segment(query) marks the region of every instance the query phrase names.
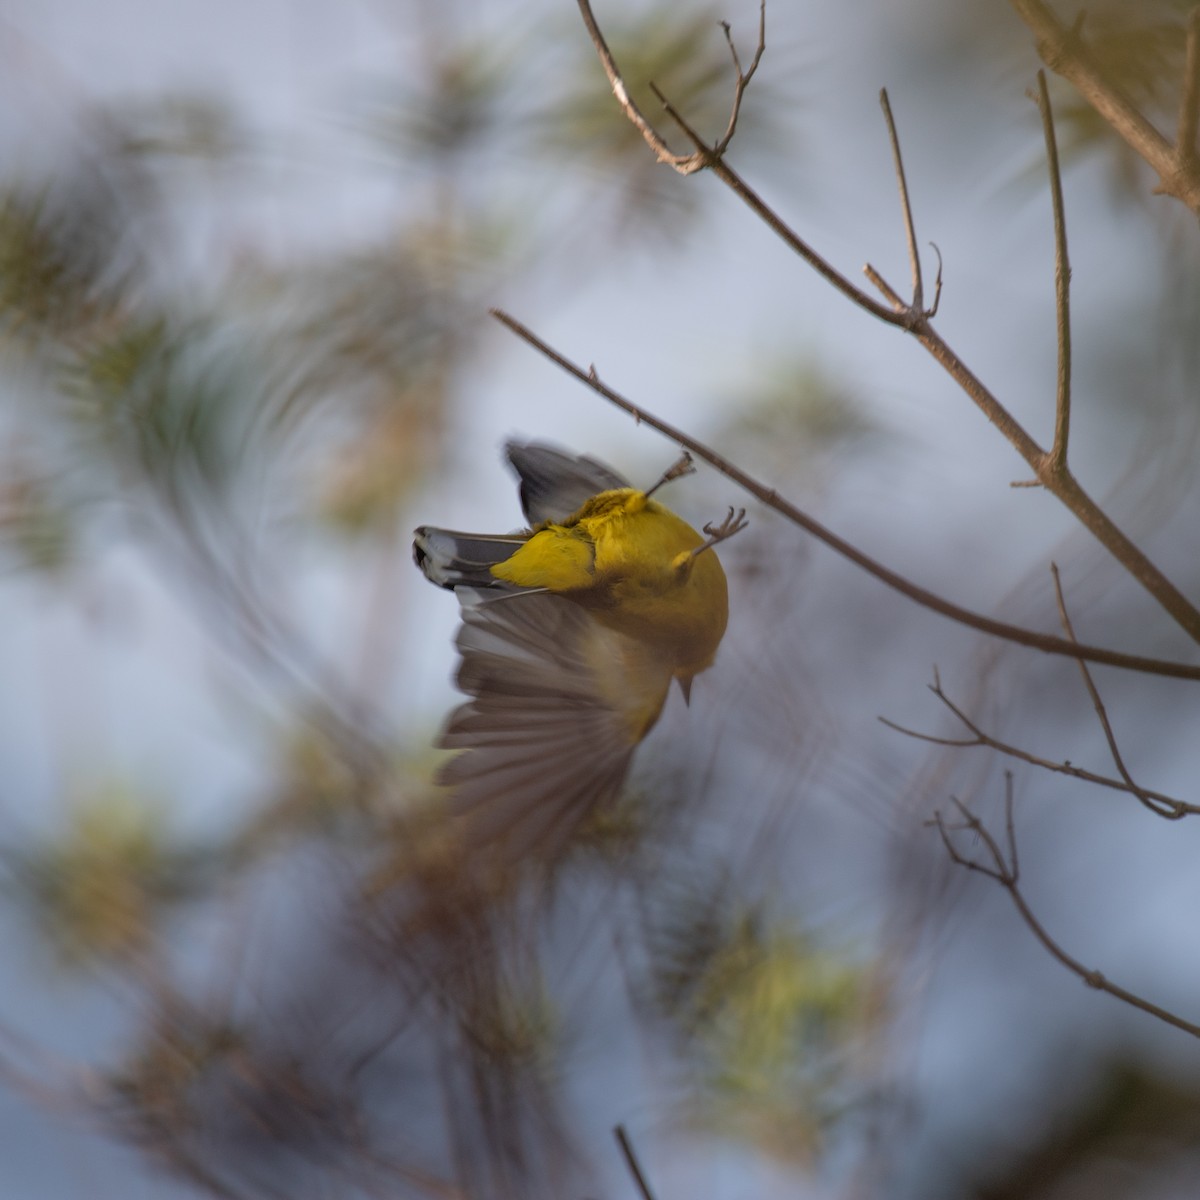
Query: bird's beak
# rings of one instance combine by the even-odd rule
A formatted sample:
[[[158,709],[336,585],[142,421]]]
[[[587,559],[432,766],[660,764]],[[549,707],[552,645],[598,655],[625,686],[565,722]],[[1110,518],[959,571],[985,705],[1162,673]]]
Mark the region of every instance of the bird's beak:
[[[682,677],[684,676],[675,676],[676,681],[684,698],[685,704],[690,706],[690,698],[693,676]]]

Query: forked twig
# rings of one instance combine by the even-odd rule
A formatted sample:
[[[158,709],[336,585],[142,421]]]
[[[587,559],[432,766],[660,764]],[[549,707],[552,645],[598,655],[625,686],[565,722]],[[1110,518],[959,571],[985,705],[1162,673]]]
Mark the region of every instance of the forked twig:
[[[1135,792],[1125,780],[1102,775],[1077,766],[1069,761],[1060,762],[1044,758],[1002,741],[985,731],[962,710],[943,690],[939,672],[934,667],[934,682],[928,688],[963,726],[970,736],[962,738],[943,737],[916,730],[884,717],[877,718],[884,725],[904,735],[927,743],[954,748],[986,748],[1044,770],[1113,790],[1136,794],[1151,800],[1161,807],[1160,815],[1174,819],[1187,815],[1200,815],[1200,805],[1179,800],[1166,794],[1146,789]]]
[[[1011,772],[1006,772],[1005,808],[1007,855],[1001,849],[995,837],[969,808],[955,797],[950,798],[962,820],[960,824],[948,825],[940,812],[935,812],[931,823],[937,830],[952,862],[969,870],[984,875],[998,883],[1006,890],[1025,924],[1043,946],[1055,959],[1092,988],[1103,992],[1194,1037],[1200,1038],[1200,1026],[1184,1019],[1111,982],[1099,971],[1085,967],[1052,938],[1033,912],[1019,887],[1020,875],[1013,814],[1013,785]],[[955,845],[952,834],[965,829],[978,839],[986,851],[987,861],[982,862],[964,855]]]
[[[688,167],[697,155],[679,155],[674,153],[652,124],[647,120],[625,86],[610,49],[597,23],[587,0],[579,0],[579,7],[584,24],[592,40],[615,97],[627,118],[638,130],[659,161],[685,174],[700,169],[705,164],[699,163]]]
[[[775,213],[724,160],[723,153],[718,155],[674,108],[655,85],[651,86],[671,117],[692,141],[695,152],[689,155],[675,155],[665,140],[647,120],[630,96],[614,58],[596,22],[589,0],[577,0],[582,17],[618,103],[660,161],[682,174],[691,174],[706,167],[729,187],[795,252],[836,288],[858,305],[889,324],[903,325],[903,318],[856,286],[822,257]],[[760,26],[760,34],[765,33],[765,15]],[[761,55],[756,53],[755,68]]]
[[[735,92],[730,115],[725,132],[713,148],[713,154],[718,157],[722,155],[728,147],[736,131],[737,123],[745,90],[758,68],[766,49],[766,0],[760,0],[759,25],[758,39],[755,53],[747,70],[743,70],[732,34],[729,22],[725,21],[720,22],[729,48],[736,74]]]
[[[1174,801],[1165,802],[1147,792],[1136,784],[1124,763],[1102,699],[1086,663],[1077,659],[1084,683],[1091,698],[1106,739],[1114,765],[1129,791],[1148,809],[1156,815],[1173,820],[1187,816],[1187,808]],[[1060,619],[1067,637],[1073,641],[1077,640],[1066,606],[1057,564],[1051,563],[1051,569]]]
[[[645,425],[650,426],[707,463],[762,502],[889,587],[922,606],[983,633],[1047,653],[1083,659],[1123,669],[1172,678],[1200,680],[1200,666],[1134,655],[1084,644],[1005,623],[961,607],[899,575],[842,538],[702,442],[636,404],[601,381],[595,366],[585,369],[571,361],[502,309],[491,309],[491,315],[559,367]]]
[[[614,57],[592,12],[589,0],[578,0],[582,18],[594,45],[615,97],[627,117],[638,130],[659,161],[685,176],[706,168],[723,155],[735,134],[746,89],[757,70],[765,52],[766,0],[760,0],[759,35],[755,53],[748,68],[743,70],[728,22],[720,22],[731,55],[736,74],[733,99],[725,133],[711,147],[688,131],[697,148],[690,154],[676,154],[644,115],[628,90]],[[652,81],[651,87],[661,101],[663,95]]]

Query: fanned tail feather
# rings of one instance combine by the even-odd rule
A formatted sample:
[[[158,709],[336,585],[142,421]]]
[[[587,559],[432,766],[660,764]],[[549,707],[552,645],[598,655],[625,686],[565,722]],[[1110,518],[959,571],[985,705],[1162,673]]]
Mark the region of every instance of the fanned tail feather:
[[[523,533],[504,535],[477,535],[423,526],[414,531],[413,553],[415,562],[429,580],[439,586],[450,589],[465,586],[477,588],[507,587],[491,575],[490,567],[508,558],[528,537]]]

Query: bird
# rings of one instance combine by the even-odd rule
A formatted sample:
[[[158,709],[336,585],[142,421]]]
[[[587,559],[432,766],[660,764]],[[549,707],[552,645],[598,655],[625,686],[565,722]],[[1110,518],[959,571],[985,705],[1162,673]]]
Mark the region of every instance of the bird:
[[[451,813],[467,823],[471,845],[499,847],[508,862],[560,858],[590,814],[614,803],[622,788],[635,750],[657,722],[673,680],[689,703],[693,678],[712,665],[728,623],[728,587],[714,548],[747,526],[744,508],[699,532],[652,497],[661,486],[694,470],[687,451],[648,491],[637,489],[604,463],[542,443],[509,441],[504,452],[519,481],[519,499],[529,527],[506,535],[469,534],[424,525],[414,531],[414,561],[430,581],[455,593],[461,607],[456,685],[469,699],[450,714],[436,745],[458,752],[442,765],[434,781],[448,788]]]

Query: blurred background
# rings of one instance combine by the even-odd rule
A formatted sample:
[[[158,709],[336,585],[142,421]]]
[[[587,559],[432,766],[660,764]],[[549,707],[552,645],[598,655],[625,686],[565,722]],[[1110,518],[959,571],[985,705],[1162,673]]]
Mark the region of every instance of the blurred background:
[[[20,1197],[629,1197],[640,1193],[612,1131],[623,1126],[655,1197],[1192,1197],[1200,1184],[1200,1050],[1191,1038],[1086,987],[1039,947],[1001,887],[952,863],[930,821],[957,796],[999,833],[1010,768],[1024,894],[1046,929],[1085,965],[1189,1020],[1200,1015],[1194,822],[1161,822],[1132,799],[977,749],[929,745],[885,727],[878,717],[951,739],[967,735],[927,687],[933,679],[990,734],[1045,758],[1116,773],[1076,666],[982,640],[896,597],[771,513],[749,506],[750,529],[720,549],[732,585],[730,633],[686,708],[673,696],[616,810],[579,839],[549,891],[519,892],[462,918],[414,899],[443,878],[436,840],[414,854],[411,815],[431,797],[437,729],[454,702],[456,604],[410,564],[414,524],[503,531],[522,522],[502,442],[533,437],[597,456],[646,487],[677,452],[557,370],[486,315],[497,304],[637,402],[699,436],[877,558],[964,606],[1058,633],[1049,562],[1057,561],[1080,640],[1190,661],[1186,638],[1049,495],[1008,486],[1026,473],[1016,455],[920,349],[834,294],[713,179],[660,168],[621,116],[569,0],[178,1],[8,0],[0,9],[0,907],[0,1193]],[[783,0],[767,10],[768,51],[749,91],[729,160],[793,226],[852,278],[869,261],[903,294],[908,270],[878,89],[888,87],[906,155],[918,234],[945,262],[938,330],[1038,439],[1050,443],[1054,410],[1054,259],[1032,36],[1004,2]],[[1074,466],[1081,483],[1187,595],[1199,595],[1196,223],[1064,85],[1054,80],[1074,283]],[[599,3],[596,14],[639,96],[651,78],[713,137],[724,128],[733,82],[720,19],[751,58],[757,10],[695,3]],[[1096,670],[1125,762],[1142,785],[1195,800],[1193,685]],[[1142,0],[1091,7],[1086,30],[1104,66],[1171,135],[1189,4]],[[706,468],[671,486],[668,503],[698,526],[748,499]]]

